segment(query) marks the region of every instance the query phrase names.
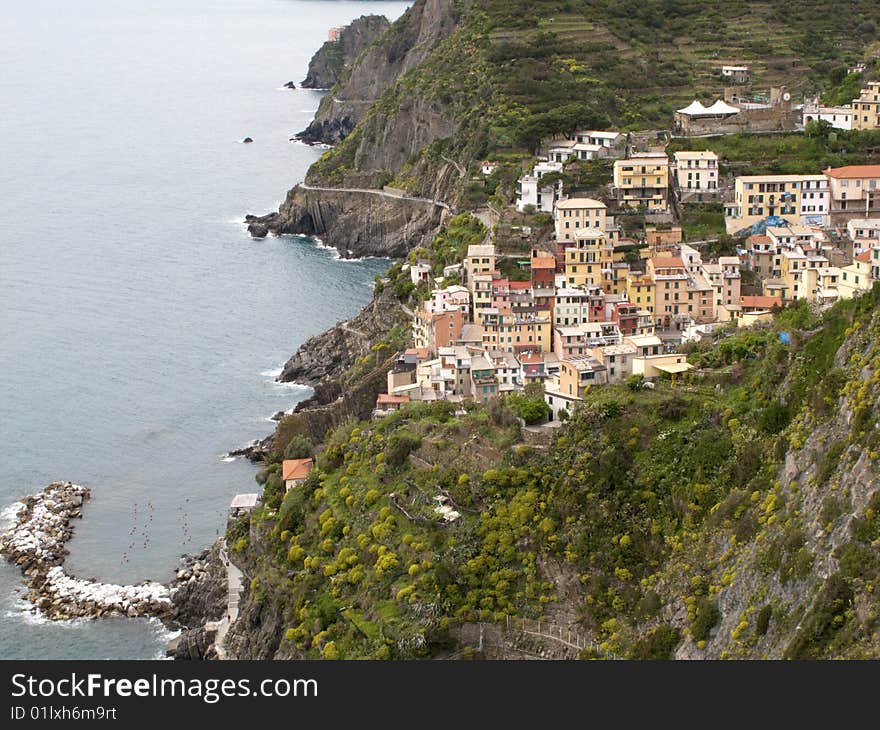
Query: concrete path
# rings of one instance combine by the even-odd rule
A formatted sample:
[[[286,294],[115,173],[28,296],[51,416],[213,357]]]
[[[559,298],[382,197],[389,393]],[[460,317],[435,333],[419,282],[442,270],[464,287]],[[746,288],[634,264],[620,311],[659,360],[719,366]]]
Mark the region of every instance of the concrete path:
[[[242,586],[242,573],[229,559],[224,542],[220,550],[220,555],[226,566],[228,591],[227,600],[227,610],[226,615],[218,624],[214,643],[218,658],[222,660],[227,658],[226,651],[223,644],[230,626],[237,619],[239,606],[239,596]]]
[[[348,188],[336,187],[325,187],[313,186],[303,183],[298,184],[302,189],[323,192],[338,192],[367,194],[412,202],[425,203],[437,206],[449,211],[451,211],[450,207],[447,203],[437,200],[388,192],[384,190],[374,189]]]

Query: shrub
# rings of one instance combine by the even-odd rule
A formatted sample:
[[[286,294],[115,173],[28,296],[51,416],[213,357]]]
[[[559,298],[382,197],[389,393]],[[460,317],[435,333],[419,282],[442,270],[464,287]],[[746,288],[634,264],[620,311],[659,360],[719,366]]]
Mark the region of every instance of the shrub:
[[[701,597],[696,601],[695,614],[690,626],[690,632],[694,641],[702,641],[708,639],[712,628],[717,624],[721,616],[720,612],[715,602],[705,597]]]
[[[636,374],[629,377],[626,381],[626,385],[630,390],[635,391],[639,390],[643,387],[645,380],[644,376],[640,374]]]
[[[632,659],[649,660],[668,660],[673,658],[673,653],[680,640],[679,630],[668,624],[661,624],[636,643],[632,653]]]
[[[545,421],[550,414],[551,409],[542,396],[534,396],[530,397],[519,393],[514,393],[507,396],[507,401],[515,413],[529,425],[540,423]]]
[[[283,452],[284,459],[301,459],[310,457],[312,453],[313,445],[310,439],[304,435],[295,435],[288,443]]]
[[[394,432],[389,439],[385,451],[386,463],[393,468],[398,468],[403,465],[411,452],[417,450],[421,445],[421,437],[417,434],[406,428],[400,428]]]

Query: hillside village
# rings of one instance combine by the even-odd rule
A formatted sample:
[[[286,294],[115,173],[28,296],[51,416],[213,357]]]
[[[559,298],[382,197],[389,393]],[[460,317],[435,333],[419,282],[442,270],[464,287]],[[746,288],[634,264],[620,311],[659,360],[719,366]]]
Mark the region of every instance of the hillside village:
[[[439,268],[422,248],[400,269],[423,294],[412,316],[411,342],[388,374],[387,391],[378,396],[374,416],[384,416],[411,401],[482,402],[513,392],[542,393],[545,405],[531,420],[564,421],[592,386],[628,382],[634,387],[662,378],[675,380],[694,368],[681,345],[710,337],[720,328],[749,327],[769,320],[784,306],[804,299],[819,310],[867,291],[880,277],[880,165],[849,165],[816,170],[808,174],[742,174],[723,176],[723,160],[712,149],[699,149],[700,137],[747,133],[880,129],[880,82],[868,82],[849,107],[823,107],[813,98],[796,108],[784,86],[757,101],[732,86],[710,107],[696,100],[673,115],[677,138],[686,137],[691,148],[668,151],[670,136],[583,129],[545,142],[537,160],[517,181],[515,209],[519,218],[553,226],[546,236],[533,236],[532,226],[508,226],[531,246],[499,246],[496,234],[513,213],[488,208],[474,213],[493,226],[481,243],[469,245],[461,262]],[[563,183],[569,164],[605,164],[611,183],[595,188],[596,195],[568,194]],[[705,208],[723,216],[723,230],[703,240],[685,241],[681,221],[687,211]],[[735,84],[749,81],[748,66],[725,66],[721,72]],[[487,159],[479,168],[482,176],[494,175],[499,163]]]

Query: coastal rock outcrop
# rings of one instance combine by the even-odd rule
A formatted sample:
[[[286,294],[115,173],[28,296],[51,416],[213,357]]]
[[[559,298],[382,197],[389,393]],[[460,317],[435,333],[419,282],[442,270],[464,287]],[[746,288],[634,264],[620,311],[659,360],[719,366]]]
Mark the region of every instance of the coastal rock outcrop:
[[[227,580],[225,567],[220,555],[220,546],[222,541],[218,540],[212,547],[194,555],[183,556],[171,584],[172,607],[171,618],[180,625],[188,628],[201,626],[207,622],[220,620],[226,611],[227,599]]]
[[[399,302],[390,291],[384,291],[366,305],[357,316],[307,340],[285,364],[281,374],[278,378],[279,382],[296,382],[316,387],[316,396],[325,403],[336,397],[338,393],[329,398],[321,398],[317,390],[326,381],[342,377],[355,361],[369,352],[371,347],[391,330],[394,325],[402,322],[405,314]]]
[[[356,58],[346,79],[342,80],[331,93],[323,98],[313,121],[299,136],[304,142],[334,144],[346,137],[364,117],[369,108],[392,86],[399,76],[423,61],[439,41],[451,34],[455,27],[456,14],[452,0],[417,0],[389,29],[381,34],[381,42],[374,43]]]
[[[166,654],[177,660],[201,660],[217,658],[215,645],[216,623],[222,619],[227,610],[227,597],[228,593],[226,569],[220,552],[222,540],[218,540],[211,548],[194,555],[183,556],[171,585],[172,607],[171,622],[181,629],[181,634],[170,643]]]
[[[301,84],[302,88],[321,89],[328,89],[335,85],[359,55],[389,28],[390,24],[385,16],[377,15],[360,16],[340,30],[337,40],[329,40],[323,44],[310,61],[306,78]]]
[[[248,215],[245,219],[251,236],[265,235],[264,230],[277,234],[299,234],[319,237],[325,245],[335,247],[343,258],[356,258],[369,256],[392,257],[403,255],[414,247],[425,243],[432,238],[445,213],[443,208],[429,201],[422,202],[396,196],[354,190],[315,189],[305,186],[298,186],[289,191],[279,211],[263,216]]]
[[[49,619],[61,620],[79,617],[95,618],[105,616],[144,616],[167,617],[171,608],[170,589],[159,583],[148,581],[133,585],[119,585],[75,578],[66,574],[62,566],[68,553],[66,544],[73,534],[72,520],[82,516],[81,508],[90,495],[88,488],[68,482],[56,482],[47,486],[42,492],[26,498],[16,515],[14,525],[0,536],[0,552],[11,562],[19,566],[27,580],[27,599]]]

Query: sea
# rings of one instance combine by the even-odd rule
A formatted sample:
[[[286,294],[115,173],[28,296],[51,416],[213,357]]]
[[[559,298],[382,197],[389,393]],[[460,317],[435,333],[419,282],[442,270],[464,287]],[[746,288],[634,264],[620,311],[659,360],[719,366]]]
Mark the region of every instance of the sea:
[[[388,269],[387,259],[345,261],[314,239],[294,236],[251,240],[243,224],[244,214],[273,211],[324,150],[289,141],[310,122],[324,92],[282,87],[305,78],[309,58],[327,38],[329,29],[374,12],[394,19],[405,11],[408,2],[309,0],[30,0],[0,3],[0,399],[0,522],[9,523],[9,505],[59,479],[89,486],[93,493],[71,543],[67,569],[73,575],[121,583],[170,579],[182,554],[207,548],[224,530],[228,504],[236,493],[258,491],[253,464],[224,454],[272,432],[272,414],[292,408],[312,391],[301,385],[275,383],[282,364],[307,338],[356,313],[371,297],[374,277]],[[0,659],[143,659],[163,657],[169,634],[156,620],[132,619],[49,622],[24,603],[19,569],[0,564]]]

